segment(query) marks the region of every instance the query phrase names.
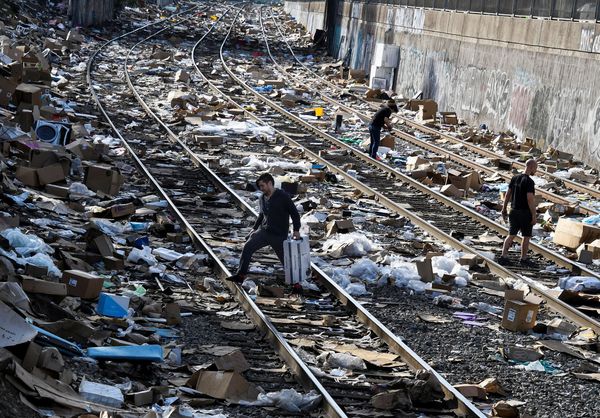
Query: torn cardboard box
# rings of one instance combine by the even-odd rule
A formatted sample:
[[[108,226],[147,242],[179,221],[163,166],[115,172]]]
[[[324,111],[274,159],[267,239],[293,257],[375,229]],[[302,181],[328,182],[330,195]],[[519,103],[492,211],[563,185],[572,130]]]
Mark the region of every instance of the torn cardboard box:
[[[236,372],[226,371],[203,371],[199,373],[196,388],[199,392],[217,399],[224,399],[233,402],[239,402],[240,400],[249,401],[253,401],[257,399],[259,392],[255,386],[247,381],[242,375]]]
[[[600,227],[589,225],[573,220],[566,218],[560,218],[557,225],[554,233],[553,242],[556,244],[562,245],[572,250],[574,250],[584,243],[589,243],[600,238]]]

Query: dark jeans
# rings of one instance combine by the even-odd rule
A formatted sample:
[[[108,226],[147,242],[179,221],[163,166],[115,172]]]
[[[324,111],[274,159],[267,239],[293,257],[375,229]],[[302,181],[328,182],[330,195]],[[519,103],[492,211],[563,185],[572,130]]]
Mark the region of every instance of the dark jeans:
[[[288,237],[271,234],[262,229],[259,229],[252,234],[249,240],[245,243],[240,260],[239,268],[237,273],[244,275],[248,273],[250,262],[253,255],[258,250],[267,246],[271,247],[283,265],[284,259],[283,241]]]
[[[381,129],[380,127],[376,127],[372,125],[369,125],[370,141],[369,150],[369,154],[372,158],[376,158],[377,156],[377,152],[379,147],[381,134]]]

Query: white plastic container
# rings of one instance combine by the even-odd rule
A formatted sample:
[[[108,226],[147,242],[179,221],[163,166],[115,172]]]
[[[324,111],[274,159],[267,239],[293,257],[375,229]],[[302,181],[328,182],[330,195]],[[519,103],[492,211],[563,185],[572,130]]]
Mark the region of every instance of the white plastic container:
[[[97,383],[89,381],[84,378],[79,387],[79,392],[82,397],[88,401],[116,408],[120,408],[125,400],[120,389],[114,386]]]

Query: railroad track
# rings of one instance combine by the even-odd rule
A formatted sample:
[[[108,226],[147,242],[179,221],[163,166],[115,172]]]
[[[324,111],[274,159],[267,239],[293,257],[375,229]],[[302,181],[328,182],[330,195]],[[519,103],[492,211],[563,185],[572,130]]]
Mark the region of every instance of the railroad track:
[[[346,94],[343,90],[317,75],[303,64],[294,53],[281,30],[276,26],[277,31],[284,42],[284,48],[288,49],[293,62],[299,64],[303,71],[290,73],[290,67],[283,68],[270,50],[266,34],[263,29],[263,36],[269,56],[280,74],[286,77],[291,84],[299,78],[304,79],[308,73],[317,82],[316,86],[306,85],[301,86],[308,89],[315,95],[323,99],[325,103],[331,104],[359,117],[364,120],[368,120],[368,116],[330,96],[324,85],[334,87],[339,93]],[[402,173],[398,170],[381,162],[372,162],[388,176],[392,176],[408,182],[423,192],[434,196],[438,201],[464,213],[487,228],[502,236],[507,236],[508,228],[485,215],[462,205],[462,202],[436,192],[428,191],[426,186],[410,178],[409,173]],[[548,242],[543,246],[533,242],[529,245],[533,251],[548,260],[575,273],[599,277],[600,268],[593,265],[586,267],[563,256],[552,243],[548,249]],[[509,181],[512,175],[488,168],[473,162],[468,158],[447,151],[399,130],[395,130],[396,134],[402,139],[423,148],[432,150],[442,156],[448,157],[467,167],[493,175],[498,175]],[[550,201],[568,205],[572,202],[568,199],[538,188],[538,193]],[[369,158],[364,155],[361,150],[350,146],[339,141],[335,141],[336,146],[340,146],[368,162]],[[592,215],[597,213],[595,209],[582,207],[581,213]],[[306,126],[309,125],[297,117],[295,119]],[[290,113],[283,106],[278,107],[286,113]],[[335,139],[332,135],[328,135],[329,140]],[[361,102],[366,100],[357,97]],[[262,22],[262,8],[260,16]]]
[[[403,125],[399,128],[395,128],[393,132],[399,138],[422,149],[434,152],[468,168],[488,174],[496,173],[508,181],[512,175],[493,167],[475,162],[477,158],[488,158],[494,161],[500,160],[510,162],[510,169],[516,169],[522,171],[525,167],[524,163],[491,150],[484,148],[435,128],[424,125],[402,115],[397,115]],[[367,100],[327,80],[308,67],[297,58],[275,18],[274,14],[271,15],[275,28],[280,37],[293,56],[293,60],[298,64],[289,69],[293,70],[298,67],[303,74],[295,73],[294,76],[310,74],[314,79],[313,87],[316,91],[328,93],[321,95],[324,100],[360,117],[368,122],[370,115],[365,114],[363,110],[376,111],[381,103]],[[576,199],[563,197],[559,195],[577,192],[586,194],[588,200],[600,197],[600,191],[581,182],[562,178],[544,169],[542,164],[537,173],[552,182],[556,182],[559,189],[557,194],[540,189],[539,194],[549,201],[564,204],[579,203]],[[598,208],[587,207],[583,205],[580,209],[583,214],[598,214]],[[415,136],[414,131],[424,135],[429,140],[423,140]],[[461,148],[461,155],[453,151],[453,145]],[[337,95],[339,99],[332,99],[331,94]],[[338,101],[342,99],[345,103]],[[436,145],[438,139],[440,144]],[[351,106],[347,105],[349,101]]]
[[[314,303],[285,301],[281,307],[262,296],[256,300],[236,286],[228,282],[229,288],[246,312],[266,335],[280,356],[303,384],[317,390],[323,398],[323,409],[328,416],[364,416],[374,410],[370,402],[373,395],[389,386],[410,395],[410,400],[396,406],[395,413],[448,413],[454,410],[460,415],[485,416],[422,360],[315,266],[314,270],[324,282],[325,289],[315,295]],[[105,119],[123,143],[135,164],[168,206],[175,217],[197,246],[210,256],[216,276],[223,277],[230,274],[222,255],[230,255],[230,245],[243,242],[240,238],[249,230],[250,218],[256,214],[246,202],[231,189],[166,125],[143,102],[141,95],[133,93],[138,103],[123,99],[118,109],[108,110],[108,104],[102,104],[102,95],[119,93],[126,98],[125,87],[134,88],[135,82],[128,59],[135,54],[137,63],[142,62],[143,50],[136,54],[134,50],[152,37],[147,35],[127,51],[113,43],[118,39],[122,44],[131,32],[107,43],[90,58],[87,75],[90,90]],[[313,336],[312,349],[331,354],[325,359],[336,359],[331,347],[343,350],[349,348],[339,344],[354,346],[362,356],[368,356],[359,348],[367,346],[371,356],[375,352],[389,360],[385,366],[370,359],[368,367],[358,367],[362,376],[358,380],[337,382],[335,377],[326,374],[317,377],[306,363],[290,346],[289,340],[296,340],[303,335]],[[198,41],[210,45],[219,21]],[[127,84],[117,84],[114,70],[124,71]],[[95,63],[105,56],[111,64],[100,66]],[[290,323],[285,319],[292,313],[301,318]],[[214,217],[216,210],[226,213],[226,218]],[[132,123],[132,116],[141,119],[142,123]],[[166,137],[157,133],[159,128],[167,132]],[[103,71],[92,72],[99,66]],[[243,140],[245,136],[241,135],[236,139]],[[315,337],[315,329],[321,332]]]
[[[355,187],[370,196],[374,196],[385,207],[410,219],[414,223],[429,233],[454,247],[467,252],[474,252],[482,256],[492,272],[504,277],[522,278],[521,273],[527,272],[538,280],[545,279],[548,284],[556,284],[555,278],[552,274],[516,268],[507,269],[493,262],[491,258],[480,251],[492,250],[496,248],[485,244],[476,245],[463,243],[448,234],[457,231],[467,237],[482,236],[487,231],[478,226],[473,226],[471,221],[456,212],[447,213],[449,209],[424,202],[429,198],[424,194],[416,194],[414,188],[424,193],[428,193],[428,189],[411,179],[407,179],[408,184],[415,183],[403,190],[399,184],[385,184],[381,186],[377,179],[365,178],[363,183],[347,175],[336,163],[335,158],[341,158],[357,167],[364,159],[370,164],[377,165],[381,163],[360,155],[342,155],[333,153],[323,158],[319,157],[318,152],[329,147],[332,142],[342,149],[349,148],[308,125],[303,133],[300,128],[281,121],[275,114],[266,116],[268,109],[261,107],[261,118],[269,120],[280,131],[287,135],[289,143],[303,147],[305,154],[329,167],[331,171],[338,174]],[[599,329],[596,321],[579,311],[554,298],[533,280],[525,278],[533,291],[543,297],[551,308],[582,326]],[[294,117],[279,106],[256,92],[239,78],[234,71],[225,66],[230,76],[246,89],[246,91],[266,102],[280,113],[296,121]],[[560,256],[550,253],[550,257],[575,269],[579,268]],[[218,81],[214,81],[228,89],[237,89],[229,82],[224,82],[217,76]],[[373,172],[371,167],[366,166],[365,170],[368,174]],[[422,211],[419,216],[415,214],[415,207]],[[412,206],[410,211],[405,208],[408,201]],[[396,196],[398,201],[393,200],[388,196]],[[221,59],[225,62],[223,51],[221,51]],[[316,133],[322,137],[315,137],[312,133]],[[457,210],[464,210],[459,204]],[[440,227],[432,227],[431,222]],[[446,223],[439,221],[447,218]],[[323,137],[327,138],[328,142],[321,139]],[[594,275],[589,269],[587,273]],[[379,193],[382,189],[386,194]],[[246,96],[245,101],[251,100]]]
[[[271,16],[277,30],[296,65],[285,68],[278,66],[275,57],[274,61],[281,74],[287,75],[290,80],[304,79],[308,76],[315,82],[308,87],[313,94],[322,100],[322,102],[313,103],[317,106],[328,107],[330,114],[339,108],[351,115],[355,115],[361,120],[366,122],[370,121],[370,114],[365,114],[365,107],[372,111],[374,103],[350,93],[321,77],[302,63],[295,54],[275,20],[274,16]],[[396,116],[402,120],[403,124],[398,128],[394,128],[392,132],[393,136],[405,144],[446,159],[466,168],[490,176],[497,176],[508,182],[514,174],[510,171],[500,170],[492,166],[482,164],[477,162],[482,156],[467,149],[461,151],[460,156],[451,146],[457,142],[446,144],[450,141],[439,133],[435,135],[446,140],[439,145],[417,137],[415,132],[431,134],[432,128],[422,125],[402,116]],[[544,171],[543,175],[558,189],[556,193],[538,186],[537,194],[550,202],[566,205],[581,204],[571,196],[564,197],[563,195],[572,194],[572,190],[567,187],[561,187],[557,185],[569,184],[556,176],[549,176]],[[580,205],[578,209],[582,215],[594,215],[599,213],[596,208]],[[593,188],[589,196],[595,197]],[[511,168],[523,168],[518,164]],[[498,160],[501,156],[495,155],[494,160]],[[365,132],[364,137],[368,137],[368,133]],[[422,127],[426,130],[418,130]]]

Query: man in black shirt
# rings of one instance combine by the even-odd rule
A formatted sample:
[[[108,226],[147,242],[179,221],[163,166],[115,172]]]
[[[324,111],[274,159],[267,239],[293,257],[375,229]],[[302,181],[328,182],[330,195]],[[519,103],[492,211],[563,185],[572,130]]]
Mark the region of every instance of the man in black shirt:
[[[508,251],[512,244],[517,233],[521,231],[523,237],[521,248],[521,256],[520,263],[524,265],[531,266],[531,262],[527,257],[530,239],[532,235],[533,225],[536,224],[537,218],[535,200],[535,185],[530,176],[535,174],[537,167],[537,162],[532,159],[527,161],[524,173],[514,176],[511,180],[503,203],[502,214],[503,218],[506,219],[508,202],[511,202],[511,211],[509,217],[510,223],[509,234],[504,242],[502,254],[498,260],[499,264],[508,265]]]
[[[260,213],[244,246],[240,260],[238,271],[227,279],[239,284],[243,282],[248,271],[252,255],[263,247],[270,246],[283,265],[284,259],[283,243],[287,237],[289,229],[289,220],[291,216],[293,227],[293,239],[300,239],[300,216],[293,202],[287,193],[274,187],[274,180],[271,174],[265,173],[257,178],[256,185],[263,194],[260,198],[259,203]]]
[[[398,112],[397,106],[394,100],[388,100],[385,105],[378,110],[374,115],[370,123],[369,128],[370,138],[369,155],[376,160],[377,156],[377,152],[379,147],[381,134],[381,130],[384,126],[391,131],[392,127],[389,119],[393,112]]]

